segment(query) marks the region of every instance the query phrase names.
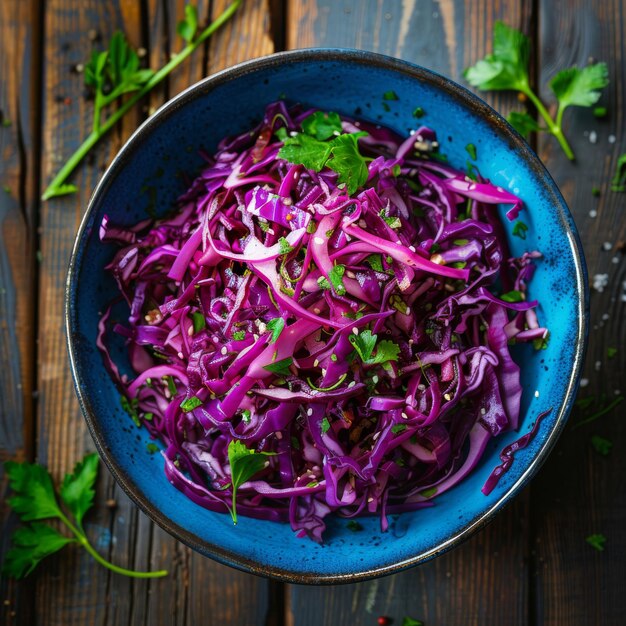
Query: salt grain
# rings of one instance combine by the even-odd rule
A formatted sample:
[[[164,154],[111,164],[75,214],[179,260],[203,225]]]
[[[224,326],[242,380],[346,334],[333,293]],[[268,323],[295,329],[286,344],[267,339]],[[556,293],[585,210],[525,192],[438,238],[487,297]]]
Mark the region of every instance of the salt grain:
[[[611,242],[605,241],[602,245],[603,250],[605,251],[609,251],[612,249],[613,245]]]
[[[593,288],[600,293],[604,292],[604,288],[608,285],[608,274],[594,274],[592,286]]]
[[[534,393],[535,398],[539,398],[539,394],[540,395],[538,390],[537,389]]]
[[[597,211],[594,209],[593,209],[589,211],[589,217],[593,218],[597,217]]]
[[[597,135],[596,131],[591,131],[589,134],[589,139],[590,143],[594,144],[597,143]]]
[[[602,364],[602,362],[600,361],[596,361],[594,365],[595,372],[596,371],[600,371]]]
[[[582,378],[580,381],[580,387],[583,388],[588,386],[589,384],[589,379],[585,378]]]
[[[616,136],[611,134],[608,138],[608,142],[611,144],[614,144],[616,141]]]
[[[620,260],[618,256],[613,256],[611,260],[613,264],[618,264]]]

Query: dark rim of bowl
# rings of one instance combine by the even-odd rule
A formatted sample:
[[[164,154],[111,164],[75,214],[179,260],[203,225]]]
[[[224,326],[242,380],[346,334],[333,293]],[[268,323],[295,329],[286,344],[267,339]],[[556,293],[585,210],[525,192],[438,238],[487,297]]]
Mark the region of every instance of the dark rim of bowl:
[[[352,583],[395,573],[438,556],[465,540],[488,523],[528,482],[544,462],[563,429],[574,401],[583,363],[588,329],[588,295],[587,276],[581,243],[573,226],[571,215],[555,183],[537,156],[519,134],[492,108],[465,88],[443,76],[419,66],[380,54],[350,49],[306,49],[282,52],[245,62],[219,72],[191,86],[167,102],[135,131],[116,156],[95,188],[77,234],[69,266],[65,296],[65,319],[70,365],[80,406],[97,449],[114,477],[135,504],[163,529],[193,549],[220,562],[250,573],[290,583],[309,584]],[[426,82],[452,95],[473,113],[487,120],[531,168],[554,206],[567,237],[574,257],[577,287],[578,322],[575,357],[564,401],[557,414],[554,428],[524,472],[497,502],[455,534],[434,548],[402,561],[347,574],[328,574],[301,573],[265,565],[206,541],[173,522],[154,506],[120,467],[106,445],[81,375],[72,321],[76,318],[76,278],[79,272],[85,234],[100,197],[144,137],[166,117],[188,102],[222,84],[260,69],[311,60],[346,62],[383,68]]]

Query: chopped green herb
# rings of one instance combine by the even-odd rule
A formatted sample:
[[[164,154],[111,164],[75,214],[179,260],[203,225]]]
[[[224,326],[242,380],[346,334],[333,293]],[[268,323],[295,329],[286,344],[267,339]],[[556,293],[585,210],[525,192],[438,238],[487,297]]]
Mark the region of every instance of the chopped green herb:
[[[168,390],[172,397],[176,395],[177,393],[177,389],[172,376],[168,375],[163,377],[163,379],[166,383],[168,388]]]
[[[468,244],[470,240],[466,239],[457,239],[453,241],[453,244],[457,246],[464,246]]]
[[[412,115],[416,118],[418,119],[424,116],[425,114],[425,112],[423,108],[418,106],[418,107],[415,108]]]
[[[467,266],[467,262],[454,262],[450,264],[450,267],[452,267],[456,269],[462,269],[466,267]]]
[[[203,403],[197,396],[193,396],[186,399],[181,403],[180,407],[183,412],[187,413],[202,405]]]
[[[293,362],[293,357],[287,357],[287,358],[268,364],[262,368],[268,371],[282,376],[289,376],[291,373],[289,369]]]
[[[11,195],[11,190],[10,186],[5,184],[4,186],[3,184],[3,190],[7,195]]]
[[[387,91],[383,94],[383,99],[389,101],[395,101],[399,100],[399,99],[395,91],[391,90]]]
[[[306,168],[317,172],[321,171],[330,156],[332,147],[331,143],[321,141],[304,133],[297,133],[296,135],[286,138],[283,142],[283,146],[278,153],[278,157],[294,164],[303,164]]]
[[[330,356],[331,361],[336,362],[337,362],[338,358],[336,354],[332,353]]]
[[[397,434],[401,433],[407,429],[408,428],[406,424],[396,424],[391,428],[392,433]]]
[[[122,408],[131,418],[137,427],[141,427],[141,422],[137,411],[138,405],[138,398],[133,398],[129,400],[126,396],[120,396],[120,401]]]
[[[614,176],[611,182],[611,190],[617,192],[626,192],[626,154],[622,154],[618,159],[616,166],[616,171]]]
[[[246,332],[242,330],[240,331],[234,331],[232,335],[234,340],[239,341],[244,340],[246,336]]]
[[[345,273],[345,265],[338,264],[333,266],[329,272],[329,278],[332,285],[335,291],[339,295],[343,295],[347,292],[343,281],[343,277]]]
[[[366,161],[359,151],[358,146],[358,139],[368,134],[360,132],[358,133],[344,134],[337,137],[332,141],[332,153],[331,158],[327,161],[327,166],[338,173],[338,184],[345,183],[348,195],[353,195],[367,180],[369,173]]]
[[[291,438],[291,442],[292,448],[296,450],[300,450],[301,448],[300,443],[297,437],[293,436]]]
[[[392,168],[391,171],[393,176],[396,177],[400,176],[401,174],[401,167],[399,164],[395,164]]]
[[[152,421],[154,416],[155,415],[151,412],[144,412],[142,416],[145,421]]]
[[[610,359],[614,358],[618,353],[618,349],[613,347],[608,347],[607,350],[607,357]]]
[[[147,450],[150,454],[154,454],[156,453],[160,450],[159,446],[151,442],[148,442],[146,446]]]
[[[597,197],[599,197],[601,194],[601,189],[597,186],[593,186],[591,190],[591,192],[592,196]]]
[[[313,480],[306,485],[307,488],[314,488],[318,486],[319,484],[319,482],[315,480]]]
[[[322,434],[324,434],[328,432],[328,431],[331,427],[330,423],[327,417],[324,417],[321,422],[321,430]]]
[[[293,248],[285,237],[280,237],[278,242],[279,246],[280,254],[283,255],[290,253],[295,248]]]
[[[389,112],[391,111],[391,109],[388,103],[384,101],[383,100],[382,106],[384,111]]]
[[[512,303],[524,301],[524,297],[522,293],[516,290],[513,290],[508,292],[501,295],[500,298],[501,300]]]
[[[418,620],[416,620],[410,617],[405,616],[403,619],[402,626],[424,626],[423,622]]]
[[[281,127],[276,130],[274,134],[279,140],[279,141],[283,142],[287,139],[288,135],[288,131],[285,127]]]
[[[199,311],[195,311],[192,315],[192,320],[194,333],[198,333],[206,327],[206,320],[203,313]]]
[[[10,127],[12,124],[11,120],[7,118],[3,118],[2,121],[2,126],[5,127]]]
[[[320,288],[324,290],[329,290],[331,289],[331,285],[329,281],[323,276],[322,276],[318,278],[317,283]]]
[[[272,335],[269,343],[275,343],[279,337],[283,330],[285,325],[285,320],[281,317],[277,317],[267,322],[266,328],[271,331]]]
[[[611,441],[602,437],[594,434],[591,438],[591,443],[596,452],[597,452],[603,456],[608,456],[609,453],[613,445]]]
[[[365,262],[375,271],[383,273],[384,271],[382,263],[382,256],[379,254],[372,254],[365,258]]]
[[[251,417],[251,411],[247,409],[243,409],[245,410],[242,410],[242,421],[247,424],[250,423]]]
[[[426,489],[419,492],[421,496],[425,497],[426,498],[430,498],[435,495],[436,495],[437,491],[437,487],[432,487],[427,489]]]
[[[228,447],[228,456],[231,474],[232,498],[232,508],[230,512],[234,524],[237,524],[236,499],[238,488],[270,464],[267,458],[275,453],[263,452],[257,452],[248,448],[239,440],[231,440]]]
[[[398,229],[402,227],[402,225],[401,221],[399,217],[383,217],[384,221],[393,229]]]
[[[528,231],[528,227],[522,220],[517,220],[514,225],[512,232],[513,236],[516,236],[524,240],[526,239],[526,232]]]
[[[585,539],[588,544],[598,551],[604,551],[605,546],[606,542],[606,537],[602,534],[592,534]]]
[[[363,525],[358,522],[354,520],[349,520],[346,526],[347,528],[353,532],[359,532],[363,530]]]
[[[465,147],[465,148],[471,159],[476,160],[477,158],[477,150],[475,144],[471,143],[468,143]]]
[[[596,106],[598,107],[594,107],[593,112],[594,116],[599,119],[604,118],[606,117],[608,112],[607,107],[601,106]]]
[[[624,396],[620,395],[607,405],[606,405],[601,408],[596,412],[575,424],[574,429],[586,424],[594,421],[608,413],[617,406],[624,400]],[[580,405],[577,401],[577,406],[582,406]],[[582,399],[586,401],[588,399]]]
[[[549,333],[544,337],[536,339],[533,340],[532,344],[535,350],[545,350],[548,348],[550,336]]]
[[[400,350],[399,346],[391,341],[387,340],[382,340],[377,345],[377,335],[372,335],[371,330],[365,330],[357,335],[351,334],[349,340],[365,365],[382,364],[392,361],[397,361]],[[372,354],[376,346],[376,355]]]

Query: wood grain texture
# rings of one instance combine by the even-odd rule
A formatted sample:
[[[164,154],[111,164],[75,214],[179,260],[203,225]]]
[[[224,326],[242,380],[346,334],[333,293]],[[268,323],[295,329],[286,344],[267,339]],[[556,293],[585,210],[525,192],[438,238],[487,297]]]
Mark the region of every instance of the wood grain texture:
[[[169,569],[168,579],[138,581],[111,574],[94,563],[87,555],[70,549],[44,567],[38,579],[37,614],[42,624],[196,624],[208,607],[225,622],[254,624],[262,622],[267,607],[267,582],[223,567],[193,553],[157,528],[137,510],[105,470],[101,470],[95,511],[89,515],[88,532],[103,555],[119,565],[140,569]],[[153,93],[143,109],[139,107],[98,147],[95,166],[82,166],[75,176],[79,195],[46,203],[42,212],[42,236],[40,362],[41,412],[39,455],[58,480],[92,446],[76,406],[68,370],[62,329],[63,283],[74,234],[89,194],[105,166],[148,111],[147,106],[156,107],[167,97],[201,78],[214,67],[200,51],[170,78],[162,91]],[[88,58],[92,45],[102,47],[116,28],[124,31],[133,45],[144,47],[153,65],[158,66],[181,46],[174,27],[185,6],[182,1],[141,3],[124,0],[102,3],[95,0],[78,5],[68,0],[50,0],[46,14],[46,79],[44,174],[46,180],[79,143],[90,122],[91,105],[82,98],[82,78],[67,72],[70,65]],[[250,56],[253,49],[268,51],[267,34],[254,15],[242,16],[231,26],[224,45],[234,40]],[[209,18],[209,2],[200,3],[200,18]],[[249,3],[241,13],[260,11],[260,3]],[[98,30],[95,43],[87,34],[94,28]],[[141,15],[141,6],[153,12]]]
[[[400,623],[406,614],[427,624],[468,625],[500,624],[517,625],[528,624],[528,498],[525,492],[488,527],[459,548],[423,566],[389,578],[345,587],[319,588],[290,587],[287,623],[297,626],[340,623],[373,624],[377,616],[386,615]],[[485,1],[434,0],[394,2],[390,0],[348,1],[337,3],[327,0],[301,2],[293,0],[287,6],[287,47],[326,46],[354,47],[393,55],[448,75],[462,83],[462,70],[491,50],[491,35],[494,21],[500,18],[528,33],[532,28],[532,6],[530,2],[509,1],[497,3]],[[515,96],[507,93],[485,98],[494,106],[505,113],[515,102]]]
[[[596,274],[607,274],[609,283],[602,293],[591,289],[591,317],[589,346],[584,376],[590,382],[578,395],[615,398],[615,391],[626,392],[624,376],[626,360],[626,302],[621,298],[625,292],[626,260],[618,245],[626,240],[626,194],[611,192],[609,186],[618,156],[626,152],[625,113],[626,7],[623,2],[612,0],[591,3],[581,0],[550,2],[543,0],[541,4],[541,65],[540,82],[544,100],[554,102],[547,83],[557,71],[575,64],[583,66],[591,59],[608,61],[611,81],[600,102],[610,110],[607,119],[597,120],[590,109],[571,108],[565,115],[565,132],[577,157],[576,164],[569,163],[554,140],[548,136],[539,138],[539,153],[565,196],[581,234],[591,281]],[[575,411],[569,426],[532,488],[532,529],[536,538],[534,578],[537,601],[536,624],[550,626],[565,624],[622,624],[626,608],[623,582],[626,577],[626,535],[623,528],[626,515],[626,494],[623,480],[626,473],[626,459],[621,452],[626,444],[625,404],[592,423],[573,430],[572,425],[594,411]],[[591,436],[596,434],[612,440],[613,448],[607,457],[600,456],[591,446]],[[603,533],[607,539],[605,551],[599,553],[584,541],[592,533]],[[618,354],[611,359],[607,357],[607,347],[617,347]],[[591,195],[594,185],[602,189],[599,199]]]
[[[0,495],[0,555],[5,552],[17,521],[3,501],[8,487],[2,464],[7,459],[27,460],[33,456],[34,411],[35,335],[36,306],[34,302],[37,240],[36,228],[38,186],[37,182],[40,123],[39,117],[40,9],[36,2],[9,0],[0,8],[0,95],[0,205]],[[2,577],[0,581],[0,623],[9,626],[19,619],[32,620],[32,599],[34,590],[32,584],[18,585]]]

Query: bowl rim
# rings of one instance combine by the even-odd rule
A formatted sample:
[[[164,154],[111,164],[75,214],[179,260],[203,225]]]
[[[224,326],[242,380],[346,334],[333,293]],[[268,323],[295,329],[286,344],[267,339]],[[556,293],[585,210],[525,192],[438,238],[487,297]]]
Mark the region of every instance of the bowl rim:
[[[539,158],[522,137],[489,105],[467,89],[447,77],[418,65],[382,54],[347,48],[309,48],[279,52],[240,63],[220,71],[190,86],[166,102],[136,129],[110,163],[94,190],[76,235],[68,270],[65,289],[65,319],[66,339],[71,371],[80,407],[97,450],[116,481],[135,504],[153,521],[175,538],[201,554],[242,571],[288,583],[305,584],[327,584],[352,583],[392,574],[425,562],[460,544],[486,525],[512,500],[537,472],[546,459],[563,430],[575,399],[585,357],[589,319],[589,297],[587,272],[582,246],[570,212],[556,184]],[[287,63],[296,63],[304,61],[343,62],[379,67],[428,83],[454,97],[471,112],[487,120],[529,166],[557,211],[573,255],[576,275],[578,320],[574,361],[567,385],[564,402],[559,408],[554,427],[524,472],[498,500],[460,530],[435,547],[398,562],[343,574],[326,574],[298,572],[266,565],[205,540],[173,522],[153,505],[118,464],[110,450],[106,446],[96,413],[93,409],[82,379],[72,321],[76,316],[76,278],[80,270],[81,250],[87,229],[100,197],[108,188],[127,158],[131,156],[137,143],[167,116],[205,91],[252,72]]]

